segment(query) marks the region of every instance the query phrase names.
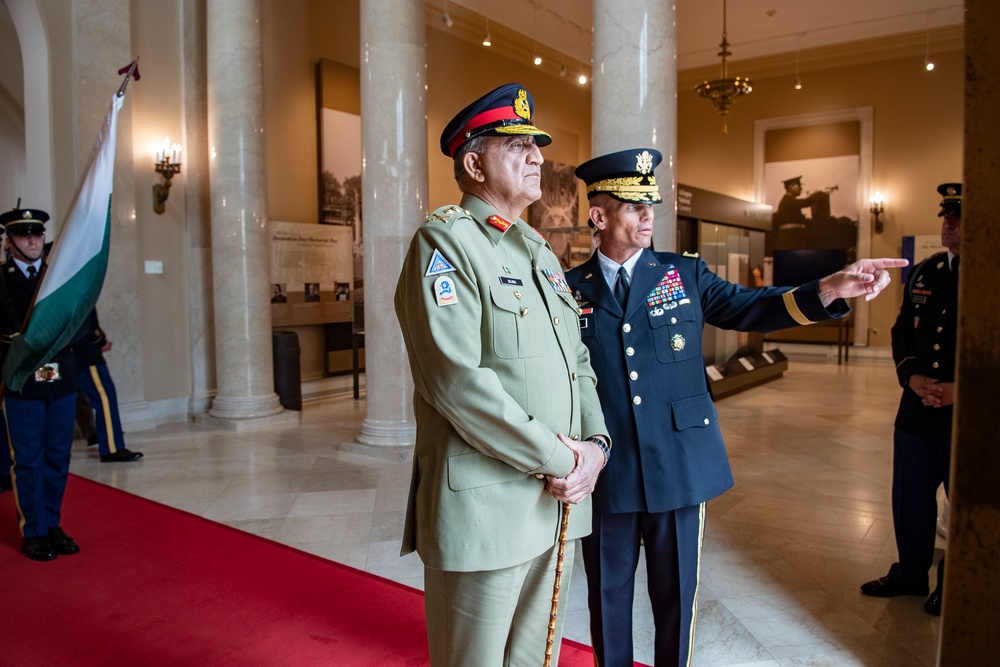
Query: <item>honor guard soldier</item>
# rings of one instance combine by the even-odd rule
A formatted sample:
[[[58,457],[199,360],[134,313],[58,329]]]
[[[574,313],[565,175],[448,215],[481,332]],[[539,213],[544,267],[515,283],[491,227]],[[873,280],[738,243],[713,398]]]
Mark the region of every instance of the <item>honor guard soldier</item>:
[[[77,367],[79,391],[85,395],[96,416],[96,436],[101,462],[132,462],[142,458],[143,453],[130,450],[125,446],[119,412],[116,388],[103,355],[112,345],[100,325],[95,307],[90,313],[81,327],[82,338],[73,345]]]
[[[943,483],[947,494],[949,484],[958,310],[958,287],[961,244],[962,188],[961,183],[944,183],[937,188],[942,197],[938,215],[942,218],[941,243],[948,251],[932,255],[914,268],[909,277],[900,311],[892,330],[892,348],[898,379],[903,391],[894,424],[892,507],[898,558],[885,576],[862,585],[861,590],[866,595],[878,597],[905,595],[923,596],[929,594],[928,573],[933,563],[936,535],[937,489]],[[937,568],[937,586],[924,603],[924,610],[933,615],[940,615],[944,562],[943,558]]]
[[[662,202],[654,171],[662,155],[652,148],[636,148],[597,157],[577,167],[576,174],[586,184],[590,221],[600,234],[600,244],[590,259],[566,275],[580,307],[580,330],[598,380],[597,387],[615,453],[599,479],[593,497],[593,532],[581,542],[588,584],[592,639],[597,663],[604,667],[632,666],[632,617],[635,568],[643,544],[655,627],[655,665],[688,665],[693,645],[699,564],[706,501],[723,493],[734,483],[706,377],[702,348],[702,330],[707,323],[723,329],[766,332],[843,316],[851,310],[843,299],[863,295],[873,299],[889,282],[888,268],[906,265],[903,259],[862,260],[835,274],[797,288],[781,287],[748,288],[722,280],[696,255],[652,251],[653,205]]]
[[[77,388],[75,359],[68,345],[58,352],[30,376],[19,391],[5,390],[3,403],[13,459],[12,478],[22,540],[22,552],[31,560],[45,561],[77,553],[80,547],[60,527],[60,512],[70,462]],[[2,265],[2,280],[0,284],[0,330],[4,344],[0,348],[0,363],[5,359],[12,337],[21,331],[45,265],[43,258],[46,211],[16,208],[0,215],[0,220],[6,227],[6,244],[11,257]]]
[[[425,566],[425,600],[431,665],[456,667],[540,664],[545,656],[563,503],[574,504],[567,529],[565,583],[573,560],[573,540],[590,531],[590,491],[610,452],[587,349],[580,339],[577,308],[555,255],[542,237],[518,217],[523,209],[540,198],[541,147],[550,143],[550,136],[532,124],[533,100],[525,87],[510,83],[492,91],[460,111],[441,133],[441,151],[453,161],[455,177],[463,196],[460,204],[438,208],[417,230],[405,258],[395,292],[395,306],[415,386],[416,439],[402,554],[417,551]],[[558,614],[551,664],[557,665],[563,614]]]

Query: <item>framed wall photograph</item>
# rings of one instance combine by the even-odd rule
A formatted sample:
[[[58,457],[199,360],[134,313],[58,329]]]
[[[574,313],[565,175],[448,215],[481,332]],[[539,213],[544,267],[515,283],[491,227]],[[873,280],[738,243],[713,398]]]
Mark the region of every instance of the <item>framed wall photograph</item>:
[[[772,227],[765,237],[765,284],[794,285],[827,275],[860,257],[868,256],[870,248],[870,219],[866,213],[872,173],[872,143],[873,111],[870,106],[822,113],[759,120],[755,122],[753,183],[756,201],[771,205],[773,210]],[[858,301],[854,306],[854,345],[867,345],[868,302]]]
[[[546,160],[541,167],[541,183],[542,195],[540,199],[529,206],[529,222],[549,243],[564,268],[569,269],[590,257],[589,227],[579,225],[579,180],[574,176],[575,166],[568,164]]]

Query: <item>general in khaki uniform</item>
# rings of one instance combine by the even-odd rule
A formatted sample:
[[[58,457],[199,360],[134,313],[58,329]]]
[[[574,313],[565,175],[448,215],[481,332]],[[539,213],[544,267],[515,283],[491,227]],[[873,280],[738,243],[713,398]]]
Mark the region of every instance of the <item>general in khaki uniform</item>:
[[[588,261],[568,272],[567,279],[581,306],[580,327],[599,381],[598,390],[616,453],[598,480],[594,494],[594,529],[581,543],[588,582],[591,633],[596,659],[602,667],[632,667],[632,614],[636,564],[643,544],[655,629],[655,666],[689,665],[694,639],[700,554],[706,502],[733,486],[733,478],[705,372],[701,336],[706,323],[725,329],[766,332],[843,316],[851,310],[842,298],[877,293],[889,280],[884,267],[906,265],[905,260],[863,260],[838,273],[796,288],[774,287],[751,289],[722,280],[698,256],[650,250],[654,204],[662,202],[654,173],[662,154],[651,148],[636,148],[597,157],[579,166],[575,173],[587,185],[591,222],[600,232],[600,247]]]
[[[579,462],[574,452],[556,434],[574,439],[590,458],[606,456],[587,438],[606,433],[588,353],[580,338],[577,307],[557,260],[546,242],[526,223],[491,205],[492,192],[481,197],[466,192],[458,206],[445,206],[432,213],[416,232],[404,261],[394,299],[415,385],[416,443],[402,554],[416,550],[425,564],[425,592],[432,665],[487,666],[541,664],[544,656],[562,504],[549,490],[547,478],[566,478]],[[531,125],[532,99],[520,85],[511,84],[498,88],[464,109],[446,128],[441,140],[442,151],[461,165],[464,144],[482,136],[474,151],[488,170],[494,156],[514,156],[535,192],[541,157],[537,146],[549,144],[549,136]],[[590,532],[590,496],[572,507],[567,537],[570,541]],[[567,543],[562,587],[567,589],[573,550]],[[487,172],[481,176],[490,184],[509,174]],[[462,190],[483,193],[475,187],[458,178]],[[557,632],[552,665],[558,664]]]

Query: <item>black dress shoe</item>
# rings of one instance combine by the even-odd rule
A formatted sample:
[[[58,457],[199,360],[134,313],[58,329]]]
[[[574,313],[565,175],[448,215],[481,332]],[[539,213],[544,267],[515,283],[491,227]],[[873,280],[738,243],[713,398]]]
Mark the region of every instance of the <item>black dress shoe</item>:
[[[94,446],[98,445],[99,441],[97,435],[92,435],[87,438],[87,446]]]
[[[922,596],[927,595],[929,588],[927,584],[908,584],[902,581],[898,578],[891,578],[887,576],[866,583],[861,585],[861,592],[869,596],[886,598],[901,595],[907,595]]]
[[[924,610],[928,613],[935,616],[941,616],[942,596],[939,588],[933,591],[923,605]]]
[[[11,490],[13,489],[12,480],[11,476],[0,476],[0,493]]]
[[[23,537],[21,550],[28,558],[38,561],[50,561],[58,557],[47,537],[43,536],[37,536],[35,537]]]
[[[106,455],[100,455],[101,462],[128,462],[135,461],[143,457],[143,453],[132,451],[126,448],[124,448],[113,453]]]
[[[76,542],[70,537],[59,527],[50,527],[48,530],[48,540],[52,549],[56,554],[65,555],[72,555],[78,553],[80,549]]]

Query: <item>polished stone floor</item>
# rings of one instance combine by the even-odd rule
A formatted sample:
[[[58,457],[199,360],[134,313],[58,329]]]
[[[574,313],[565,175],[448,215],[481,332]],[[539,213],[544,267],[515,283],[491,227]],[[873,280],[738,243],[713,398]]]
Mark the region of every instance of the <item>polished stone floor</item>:
[[[891,425],[899,392],[891,366],[883,363],[844,365],[793,362],[783,378],[717,403],[736,478],[735,488],[710,503],[703,555],[694,666],[787,666],[934,665],[939,620],[922,612],[923,598],[872,599],[859,594],[859,583],[883,575],[895,557],[889,494],[891,475]],[[353,439],[365,414],[364,402],[345,399],[306,405],[298,423],[245,431],[218,430],[188,422],[127,435],[127,445],[146,454],[137,464],[100,464],[95,449],[76,442],[71,472],[303,550],[417,587],[422,587],[422,567],[416,556],[398,556],[410,464],[392,463],[339,452],[336,444]],[[578,561],[565,605],[568,637],[588,643],[585,577]],[[652,665],[652,628],[641,567],[634,610],[636,659]]]

